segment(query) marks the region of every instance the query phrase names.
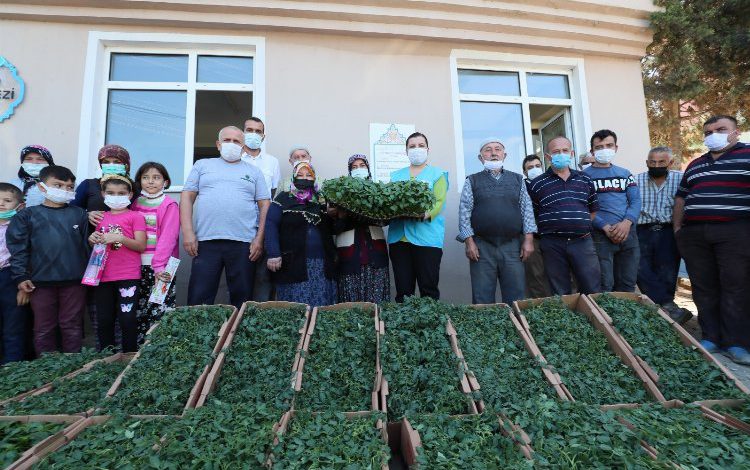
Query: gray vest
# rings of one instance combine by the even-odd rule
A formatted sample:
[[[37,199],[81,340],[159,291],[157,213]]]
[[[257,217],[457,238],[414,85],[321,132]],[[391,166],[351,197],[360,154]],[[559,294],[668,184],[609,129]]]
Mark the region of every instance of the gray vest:
[[[483,171],[473,174],[468,177],[471,183],[474,197],[474,205],[471,217],[471,224],[475,234],[481,238],[509,240],[519,237],[523,232],[523,222],[520,207],[520,193],[523,182],[522,176],[516,173],[504,170],[502,176],[498,182],[488,171]]]

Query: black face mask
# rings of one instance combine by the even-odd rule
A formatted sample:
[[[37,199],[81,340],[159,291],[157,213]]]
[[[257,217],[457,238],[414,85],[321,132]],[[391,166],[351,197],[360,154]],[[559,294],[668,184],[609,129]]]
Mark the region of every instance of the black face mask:
[[[314,187],[314,180],[310,180],[298,178],[294,178],[293,182],[295,187],[300,190],[313,189]]]
[[[656,178],[660,178],[666,176],[668,172],[668,168],[666,167],[649,167],[648,169],[648,173],[650,177]]]

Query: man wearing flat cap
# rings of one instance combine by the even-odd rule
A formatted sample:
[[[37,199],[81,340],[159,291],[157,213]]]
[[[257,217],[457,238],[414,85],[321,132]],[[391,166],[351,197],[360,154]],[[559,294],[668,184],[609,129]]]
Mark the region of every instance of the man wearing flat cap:
[[[476,304],[496,303],[495,297],[498,281],[500,285],[502,303],[509,303],[524,298],[525,286],[525,273],[523,263],[533,251],[533,234],[536,230],[532,203],[521,175],[502,168],[506,155],[504,146],[498,138],[487,138],[480,146],[478,157],[485,170],[467,177],[461,195],[459,210],[459,233],[457,240],[465,243],[466,255],[470,262],[470,271],[472,287],[472,302]]]

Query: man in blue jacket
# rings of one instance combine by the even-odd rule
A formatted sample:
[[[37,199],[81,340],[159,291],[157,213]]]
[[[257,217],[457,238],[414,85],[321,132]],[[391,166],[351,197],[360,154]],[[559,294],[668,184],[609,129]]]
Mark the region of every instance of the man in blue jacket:
[[[584,171],[594,183],[600,208],[593,220],[594,231],[593,235],[601,272],[601,288],[603,292],[618,291],[633,292],[636,285],[640,252],[636,229],[636,225],[641,209],[641,195],[634,178],[629,170],[612,164],[618,150],[617,137],[613,131],[604,129],[594,133],[590,140],[591,151],[594,155],[594,163]]]

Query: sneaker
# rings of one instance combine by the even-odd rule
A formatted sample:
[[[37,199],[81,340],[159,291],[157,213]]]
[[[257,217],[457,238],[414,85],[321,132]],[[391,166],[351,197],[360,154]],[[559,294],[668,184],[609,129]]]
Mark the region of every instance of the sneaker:
[[[709,340],[700,340],[700,345],[710,353],[715,353],[719,351],[719,347],[713,342]]]
[[[736,346],[729,347],[723,352],[734,362],[743,365],[750,366],[750,352],[746,349],[742,347]]]

